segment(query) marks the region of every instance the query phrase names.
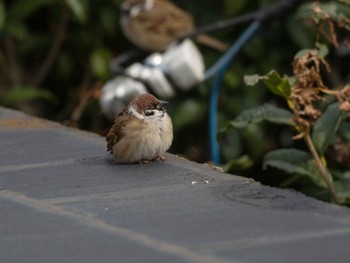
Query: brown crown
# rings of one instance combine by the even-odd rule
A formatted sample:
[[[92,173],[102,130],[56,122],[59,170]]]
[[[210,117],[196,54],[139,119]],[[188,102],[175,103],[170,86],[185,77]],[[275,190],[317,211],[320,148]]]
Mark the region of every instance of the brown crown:
[[[155,108],[160,103],[158,99],[154,96],[150,94],[142,94],[133,99],[130,103],[129,106],[133,106],[139,113],[143,113],[148,107],[152,105]]]

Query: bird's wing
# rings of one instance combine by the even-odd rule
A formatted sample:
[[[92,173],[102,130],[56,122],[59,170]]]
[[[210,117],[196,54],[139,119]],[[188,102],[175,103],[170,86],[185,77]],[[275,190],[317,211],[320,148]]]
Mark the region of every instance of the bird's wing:
[[[126,124],[130,122],[130,118],[135,118],[131,116],[128,116],[127,112],[127,108],[124,108],[118,115],[115,120],[114,124],[106,136],[107,146],[107,150],[112,152],[113,154],[113,146],[122,139],[125,135],[123,131]]]

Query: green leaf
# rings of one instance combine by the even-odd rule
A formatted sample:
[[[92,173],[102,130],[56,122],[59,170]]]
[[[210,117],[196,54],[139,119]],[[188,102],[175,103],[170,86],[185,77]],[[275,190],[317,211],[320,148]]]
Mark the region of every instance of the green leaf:
[[[2,0],[0,0],[0,32],[1,32],[5,25],[6,15],[6,11]]]
[[[82,0],[65,0],[67,4],[76,17],[81,23],[85,23],[87,19],[87,15],[86,10],[82,2]]]
[[[244,80],[245,84],[249,86],[253,86],[257,84],[264,76],[258,75],[259,74],[255,74],[253,75],[246,75],[244,76]]]
[[[295,59],[299,59],[304,56],[308,53],[310,53],[316,56],[321,59],[325,58],[328,55],[329,51],[328,47],[324,44],[320,43],[316,43],[316,49],[303,49],[298,52],[297,53],[294,57]]]
[[[344,172],[342,171],[336,170],[332,170],[332,175],[334,176],[335,180],[337,180],[350,179],[350,170]]]
[[[274,123],[281,124],[293,125],[293,122],[291,120],[292,115],[289,111],[275,107],[269,104],[265,104],[262,106],[254,109],[246,110],[237,116],[233,121],[229,122],[229,125],[233,126],[233,127],[241,129],[246,127],[250,123],[256,123],[260,122],[264,120]]]
[[[304,167],[309,172],[308,175],[309,179],[310,179],[317,185],[324,188],[327,188],[327,186],[318,168],[317,168],[316,164],[314,160],[311,160],[307,162]],[[328,169],[326,169],[328,180],[329,178],[330,182],[333,182],[333,179],[331,174]]]
[[[91,55],[90,60],[91,67],[93,74],[101,79],[106,80],[109,76],[109,63],[111,55],[109,51],[107,49],[103,48],[96,48]]]
[[[319,56],[322,58],[324,58],[328,55],[329,51],[329,49],[327,45],[317,42],[316,45],[316,46],[318,49]]]
[[[327,107],[327,108],[320,118],[316,122],[312,130],[312,139],[316,148],[322,156],[329,146],[333,141],[342,120],[345,118],[347,114],[343,112],[339,109],[339,103],[337,102]]]
[[[34,87],[26,86],[16,86],[18,87],[11,88],[0,101],[0,104],[4,106],[9,106],[21,101],[37,99],[44,99],[50,101],[51,103],[55,103],[57,102],[57,98],[48,90],[42,89],[38,89]]]
[[[295,175],[296,174],[305,176],[312,180],[315,184],[323,188],[326,188],[326,185],[320,173],[315,164],[315,162],[310,154],[306,152],[295,149],[280,149],[267,153],[264,158],[263,165],[263,169],[265,169],[269,166],[279,169],[287,173]],[[330,174],[328,171],[328,175],[331,181],[332,179]]]
[[[342,122],[340,126],[338,132],[339,130],[339,134],[344,140],[345,141],[350,142],[350,122]]]
[[[290,95],[291,90],[291,86],[288,78],[284,77],[283,79],[275,70],[271,70],[268,74],[262,76],[258,75],[256,75],[244,76],[244,80],[245,84],[249,86],[253,86],[257,84],[258,82],[262,81],[269,90],[275,94],[283,97],[288,98]]]
[[[264,168],[265,170],[268,166],[276,168],[290,174],[297,174],[307,176],[309,175],[309,172],[301,166],[299,165],[292,164],[282,160],[269,160],[264,162]]]
[[[266,165],[271,161],[279,161],[291,164],[292,165],[298,165],[302,163],[306,162],[312,159],[312,158],[311,154],[307,153],[307,152],[296,149],[281,149],[277,150],[271,151],[265,155],[264,160],[264,167],[262,168],[266,169]]]

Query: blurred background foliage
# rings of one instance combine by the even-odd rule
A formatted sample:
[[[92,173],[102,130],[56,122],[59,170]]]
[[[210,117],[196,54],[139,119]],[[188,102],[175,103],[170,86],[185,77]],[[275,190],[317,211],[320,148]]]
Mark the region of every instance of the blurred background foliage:
[[[123,36],[119,24],[119,6],[123,0],[0,0],[0,105],[15,108],[33,115],[59,121],[65,124],[105,135],[112,123],[102,115],[98,102],[100,88],[109,79],[113,77],[109,70],[109,64],[112,59],[134,47]],[[302,9],[295,8],[283,16],[272,21],[246,45],[234,62],[226,75],[221,91],[219,105],[219,128],[223,128],[243,110],[254,108],[267,102],[277,105],[285,103],[274,96],[261,86],[247,87],[243,80],[243,75],[264,74],[274,69],[283,74],[292,75],[292,60],[297,51],[304,48],[313,48],[316,40],[315,27],[306,19]],[[293,130],[286,127],[262,123],[249,125],[243,130],[231,129],[219,138],[226,171],[254,178],[266,184],[278,185],[289,176],[273,170],[262,171],[262,160],[265,153],[271,150],[293,145],[302,149],[304,144],[292,140]],[[168,110],[173,119],[175,130],[174,142],[170,152],[181,155],[198,162],[210,162],[208,138],[208,106],[210,83],[203,83],[186,93],[179,92],[169,105]],[[233,17],[265,7],[277,2],[277,0],[226,0],[218,1],[214,0],[198,1],[173,0],[175,3],[193,15],[198,26],[205,25],[224,19]],[[329,62],[332,70],[325,79],[333,88],[343,84],[349,79],[349,49],[330,48]],[[248,24],[231,27],[211,33],[228,44],[233,44]],[[199,45],[205,60],[206,67],[212,65],[222,54]]]

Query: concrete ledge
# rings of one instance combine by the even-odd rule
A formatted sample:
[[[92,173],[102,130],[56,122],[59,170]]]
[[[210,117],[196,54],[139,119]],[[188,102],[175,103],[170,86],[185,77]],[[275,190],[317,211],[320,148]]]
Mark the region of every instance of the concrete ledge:
[[[53,122],[31,117],[16,111],[0,108],[0,262],[206,262],[348,262],[350,254],[350,210],[315,200],[294,191],[271,188],[244,178],[218,172],[205,165],[197,164],[168,153],[166,162],[157,161],[147,165],[117,165],[107,152],[104,138],[93,134],[65,127]]]

